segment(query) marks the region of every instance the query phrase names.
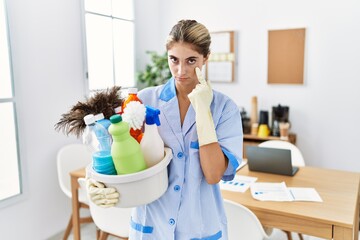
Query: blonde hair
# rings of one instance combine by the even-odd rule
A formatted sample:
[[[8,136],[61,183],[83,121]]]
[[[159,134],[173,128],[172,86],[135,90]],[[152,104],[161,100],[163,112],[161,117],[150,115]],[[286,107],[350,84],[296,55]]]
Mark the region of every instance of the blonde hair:
[[[202,24],[194,20],[181,20],[175,25],[174,25],[168,36],[166,44],[166,49],[168,50],[172,47],[174,43],[187,43],[191,44],[194,48],[194,50],[206,57],[209,55],[210,51],[211,38],[208,29]]]

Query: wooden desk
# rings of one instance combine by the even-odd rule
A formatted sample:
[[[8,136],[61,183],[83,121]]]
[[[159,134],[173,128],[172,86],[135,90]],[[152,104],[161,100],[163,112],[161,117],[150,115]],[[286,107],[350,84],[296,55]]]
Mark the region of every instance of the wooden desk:
[[[288,187],[314,187],[323,199],[323,203],[313,202],[264,202],[253,199],[248,189],[245,193],[232,192],[223,190],[222,194],[224,198],[240,203],[252,210],[260,220],[262,224],[269,227],[273,227],[323,238],[338,240],[358,240],[359,212],[359,203],[360,173],[349,172],[308,167],[301,167],[294,177],[249,171],[247,165],[241,169],[236,173],[241,175],[257,177],[259,182],[280,182],[285,181]],[[85,169],[81,169],[70,172],[71,179],[73,218],[73,231],[75,240],[80,240],[78,190],[79,186],[77,179],[85,176]]]
[[[257,177],[257,182],[280,182],[285,181],[288,187],[314,187],[323,199],[323,203],[313,202],[280,202],[260,201],[253,199],[249,190],[244,193],[233,192],[222,190],[222,194],[224,198],[237,202],[251,209],[265,226],[278,228],[293,232],[297,232],[322,238],[338,240],[358,240],[359,214],[359,199],[360,173],[324,169],[309,167],[301,167],[294,177],[248,171],[248,165],[239,170],[237,174],[248,176]]]
[[[79,204],[80,204],[78,200],[78,191],[79,187],[78,178],[85,177],[85,168],[81,169],[70,172],[71,182],[72,202],[72,212],[73,230],[74,240],[80,240],[80,219]]]

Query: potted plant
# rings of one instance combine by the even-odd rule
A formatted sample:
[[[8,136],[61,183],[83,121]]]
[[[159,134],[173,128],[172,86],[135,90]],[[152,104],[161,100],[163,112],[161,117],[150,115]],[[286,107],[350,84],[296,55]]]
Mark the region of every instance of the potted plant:
[[[146,87],[153,86],[157,86],[163,84],[171,77],[171,73],[168,66],[167,53],[161,54],[156,53],[158,52],[152,51],[147,51],[146,53],[150,55],[151,61],[149,64],[147,64],[144,71],[139,71],[137,74],[137,81],[142,84],[142,86]]]

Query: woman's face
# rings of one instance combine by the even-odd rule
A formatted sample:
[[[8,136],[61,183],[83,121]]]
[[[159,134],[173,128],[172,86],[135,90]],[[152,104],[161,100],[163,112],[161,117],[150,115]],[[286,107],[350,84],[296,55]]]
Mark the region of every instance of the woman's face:
[[[170,70],[172,75],[175,79],[176,86],[183,85],[181,86],[193,88],[198,84],[198,80],[195,72],[195,68],[198,67],[202,70],[202,66],[206,63],[207,59],[204,56],[193,49],[191,44],[187,43],[175,43],[168,51],[168,62]]]

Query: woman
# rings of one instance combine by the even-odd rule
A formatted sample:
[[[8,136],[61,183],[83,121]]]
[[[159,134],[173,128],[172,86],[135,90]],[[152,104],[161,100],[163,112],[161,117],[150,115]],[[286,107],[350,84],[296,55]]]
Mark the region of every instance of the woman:
[[[218,183],[221,179],[230,180],[234,177],[235,171],[242,158],[242,128],[240,115],[237,105],[230,99],[224,95],[211,89],[210,84],[203,79],[200,70],[208,59],[210,52],[210,45],[211,41],[209,32],[203,25],[193,20],[181,20],[172,29],[167,40],[166,46],[169,66],[173,77],[164,85],[145,89],[139,92],[138,97],[146,104],[161,110],[159,132],[166,146],[171,148],[174,156],[169,166],[169,186],[165,194],[158,200],[150,204],[138,207],[133,214],[130,239],[162,239],[167,240],[174,239],[178,240],[187,239],[227,239],[226,226],[226,221],[221,194]],[[148,233],[140,230],[149,228],[153,230]]]
[[[203,78],[200,70],[207,61],[210,53],[210,45],[211,41],[209,32],[203,25],[193,20],[181,20],[173,27],[169,35],[166,46],[169,66],[173,77],[164,85],[145,89],[138,93],[139,98],[146,104],[161,110],[159,132],[166,146],[172,149],[173,157],[168,167],[169,185],[167,190],[162,197],[152,203],[137,207],[133,212],[131,220],[130,239],[135,240],[143,239],[160,240],[177,240],[202,239],[206,240],[227,239],[227,226],[222,197],[218,183],[221,179],[226,180],[232,180],[236,169],[242,158],[242,127],[240,115],[237,105],[228,97],[211,89],[210,84]],[[103,204],[114,204],[117,200],[113,202],[103,201]]]

